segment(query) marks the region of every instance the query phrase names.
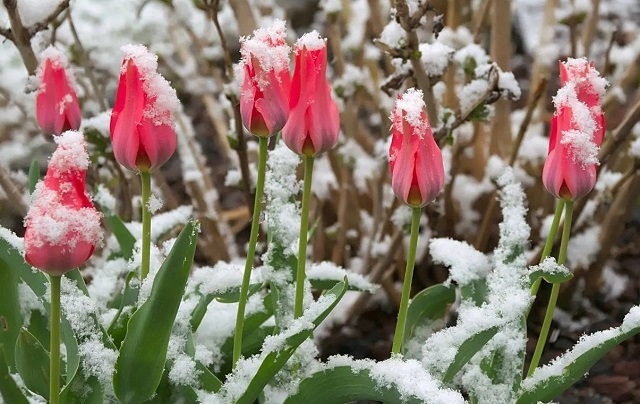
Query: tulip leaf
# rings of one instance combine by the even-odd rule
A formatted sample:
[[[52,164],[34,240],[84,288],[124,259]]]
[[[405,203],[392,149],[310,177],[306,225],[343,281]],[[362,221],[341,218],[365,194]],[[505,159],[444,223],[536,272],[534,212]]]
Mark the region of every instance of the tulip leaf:
[[[18,404],[29,404],[28,400],[20,389],[11,375],[10,372],[5,353],[5,346],[0,343],[0,396],[5,403]]]
[[[87,377],[86,379],[84,370],[81,367],[79,372],[77,372],[73,380],[64,387],[60,394],[60,399],[61,403],[70,404],[102,404],[104,401],[104,390],[98,379],[94,376]]]
[[[9,347],[14,347],[18,338],[23,322],[20,310],[20,306],[18,292],[19,277],[6,261],[0,255],[0,344]],[[10,369],[14,369],[15,362],[13,349],[9,349],[5,354],[5,359]]]
[[[15,347],[15,355],[16,367],[26,387],[32,391],[40,395],[46,399],[49,399],[49,383],[50,377],[49,373],[50,365],[50,357],[48,352],[35,337],[24,328],[22,328]]]
[[[615,347],[627,339],[640,333],[640,306],[634,306],[620,327],[597,332],[588,336],[583,336],[579,342],[569,351],[558,358],[552,364],[536,370],[531,377],[521,382],[521,390],[516,404],[522,404],[551,401],[581,379],[597,361]]]
[[[116,347],[120,347],[121,343],[125,336],[128,322],[135,309],[135,305],[137,301],[139,293],[139,282],[135,272],[130,272],[127,276],[124,291],[122,294],[120,305],[107,331]]]
[[[120,248],[120,256],[126,260],[131,259],[136,241],[136,239],[127,228],[122,220],[116,215],[111,212],[107,211],[103,208],[104,220],[119,244]]]
[[[443,383],[447,384],[451,383],[456,374],[465,366],[477,352],[481,350],[488,341],[498,332],[499,328],[494,326],[474,334],[460,345],[453,361],[449,366],[443,377]]]
[[[150,399],[159,385],[164,369],[168,345],[172,327],[181,302],[192,264],[196,246],[198,225],[190,220],[177,238],[169,254],[156,274],[149,297],[130,318],[127,328],[127,333],[120,348],[120,354],[116,362],[113,382],[116,396],[123,404],[137,403]]]
[[[338,303],[344,295],[348,288],[347,278],[345,277],[344,281],[339,283],[333,288],[322,296],[321,299],[331,299],[326,307],[317,315],[311,321],[314,327],[300,330],[287,335],[287,329],[279,337],[284,337],[282,342],[279,347],[265,354],[257,371],[240,397],[236,400],[236,404],[253,404],[263,390],[266,385],[286,363],[298,347],[302,343],[313,335],[313,331],[329,314]]]
[[[573,274],[568,270],[562,266],[557,266],[559,270],[551,272],[540,268],[540,266],[536,266],[534,270],[529,272],[529,277],[531,284],[542,278],[547,282],[552,284],[565,282],[573,278]]]
[[[399,391],[393,383],[377,384],[372,378],[368,369],[356,370],[350,366],[338,366],[314,374],[301,382],[296,393],[285,400],[283,404],[295,404],[299,403],[312,404],[343,404],[362,401],[374,401],[386,403],[396,403],[419,404],[424,401],[411,397],[407,397]]]
[[[411,301],[407,311],[407,315],[404,333],[404,345],[413,338],[417,328],[427,324],[443,317],[448,306],[454,302],[456,297],[455,288],[451,285],[447,286],[442,284],[438,284],[427,288],[415,295]]]
[[[264,311],[258,311],[245,317],[244,324],[241,355],[247,357],[258,353],[266,337],[273,334],[275,328],[263,325],[273,314],[273,292],[264,295],[263,301]],[[220,365],[221,374],[226,374],[231,372],[231,364],[229,359],[232,357],[233,343],[233,335],[230,335],[222,345],[221,350],[226,361]]]
[[[33,268],[25,262],[21,253],[4,239],[0,237],[0,259],[4,261],[11,269],[17,273],[21,280],[27,284],[36,295],[44,306],[48,313],[50,309],[49,302],[45,299],[45,295],[47,288],[48,278],[40,271]],[[61,320],[61,338],[66,348],[66,378],[67,382],[71,381],[77,372],[80,363],[80,359],[78,349],[78,344],[73,331],[66,317],[62,315]]]
[[[34,159],[31,163],[28,173],[28,188],[30,195],[34,192],[36,185],[40,179],[40,166],[38,160]]]
[[[198,303],[194,309],[191,316],[191,326],[194,331],[198,328],[205,314],[210,303],[215,299],[223,303],[233,303],[238,302],[240,293],[240,286],[235,286],[225,290],[224,292],[216,291],[209,293],[202,293],[198,291],[199,299]],[[249,284],[248,297],[252,295],[264,287],[262,283]]]

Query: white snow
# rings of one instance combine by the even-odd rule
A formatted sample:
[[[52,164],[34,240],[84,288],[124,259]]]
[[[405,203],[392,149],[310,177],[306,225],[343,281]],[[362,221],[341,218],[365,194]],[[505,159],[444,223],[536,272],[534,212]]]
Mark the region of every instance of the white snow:
[[[304,48],[308,51],[317,51],[322,49],[326,47],[326,39],[322,38],[318,32],[314,30],[305,34],[297,40],[295,45],[296,53]]]
[[[436,238],[430,240],[429,247],[429,252],[434,262],[450,267],[450,278],[459,285],[463,286],[480,279],[484,279],[490,271],[490,264],[489,259],[466,242],[444,238]]]
[[[177,97],[176,93],[167,80],[162,77],[157,71],[157,56],[153,54],[143,45],[137,45],[129,44],[122,47],[121,51],[125,54],[121,71],[122,75],[126,72],[129,62],[134,64],[138,69],[147,101],[144,111],[144,117],[151,120],[155,126],[164,125],[171,125],[173,128],[173,122],[171,118],[171,113],[179,108],[180,102]]]

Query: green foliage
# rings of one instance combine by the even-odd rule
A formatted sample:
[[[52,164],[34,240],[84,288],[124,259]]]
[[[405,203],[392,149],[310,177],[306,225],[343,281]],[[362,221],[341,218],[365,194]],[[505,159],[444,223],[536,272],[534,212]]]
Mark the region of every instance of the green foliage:
[[[150,295],[132,316],[128,323],[126,336],[121,345],[113,380],[115,394],[122,403],[138,403],[149,399],[153,396],[162,376],[171,331],[185,288],[195,252],[198,226],[193,222],[189,222],[179,235],[169,254],[156,275]]]
[[[49,386],[50,374],[49,376],[50,360],[49,353],[33,335],[23,328],[16,343],[15,354],[16,367],[26,387],[47,399],[49,398]]]
[[[413,398],[405,398],[394,384],[377,384],[373,379],[368,370],[355,370],[350,366],[338,366],[314,374],[301,382],[297,392],[286,399],[285,404],[295,404],[299,403],[312,404],[323,404],[327,403],[338,404],[344,404],[362,400],[368,400],[386,403],[397,403],[418,404],[423,401]]]
[[[426,325],[434,321],[443,317],[447,309],[447,307],[455,302],[455,288],[451,285],[438,284],[424,289],[413,297],[408,308],[404,334],[404,339],[403,346],[406,346],[407,342],[413,338],[417,327]]]

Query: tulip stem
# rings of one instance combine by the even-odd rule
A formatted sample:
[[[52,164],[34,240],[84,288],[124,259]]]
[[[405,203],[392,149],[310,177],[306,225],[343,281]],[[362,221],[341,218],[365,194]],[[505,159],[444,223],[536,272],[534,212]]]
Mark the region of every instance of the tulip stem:
[[[256,187],[250,237],[244,271],[242,281],[235,328],[233,351],[233,366],[234,368],[241,355],[244,320],[245,313],[250,281],[250,276],[253,265],[258,235],[264,187],[268,146],[268,137],[259,137],[259,156]]]
[[[527,375],[527,378],[531,376],[537,367],[541,358],[546,342],[553,316],[560,289],[560,283],[554,283],[552,289],[542,327],[531,362]],[[568,243],[570,238],[571,226],[573,211],[573,201],[567,201],[565,208],[565,217],[559,254],[558,259],[558,264],[561,265],[565,263],[566,259]]]
[[[149,210],[149,202],[151,194],[151,179],[149,171],[141,171],[140,174],[141,178],[142,208],[142,249],[141,272],[141,280],[144,280],[148,275],[150,267],[150,255],[151,233],[151,214]]]
[[[60,400],[60,312],[60,294],[61,276],[50,275],[50,318],[50,384],[50,404],[58,404]]]
[[[414,268],[416,253],[421,213],[421,208],[414,206],[412,213],[411,231],[408,255],[399,311],[394,336],[392,348],[392,354],[399,354],[402,347],[410,294]]]
[[[294,318],[302,317],[303,309],[306,258],[308,226],[308,219],[311,196],[311,187],[313,170],[314,156],[304,155],[304,168],[303,191],[301,213],[300,230],[296,282],[296,287],[294,311]]]
[[[565,202],[563,199],[559,199],[557,203],[555,212],[551,227],[549,232],[547,238],[540,260],[540,264],[550,255],[557,233],[561,216],[565,206]],[[536,296],[540,286],[543,277],[539,277],[534,283],[531,287],[531,295]]]

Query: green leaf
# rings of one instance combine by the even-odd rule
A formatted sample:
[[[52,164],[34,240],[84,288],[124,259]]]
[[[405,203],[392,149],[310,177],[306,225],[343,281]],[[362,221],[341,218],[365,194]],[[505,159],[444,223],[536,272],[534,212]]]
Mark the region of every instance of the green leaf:
[[[322,296],[328,298],[333,298],[333,301],[319,314],[312,321],[314,328],[304,329],[286,337],[285,341],[280,348],[270,352],[265,355],[254,377],[252,378],[243,394],[237,399],[236,404],[253,404],[263,390],[266,385],[286,363],[296,350],[298,346],[313,335],[313,331],[328,315],[338,303],[344,295],[348,288],[346,276],[344,280]]]
[[[471,111],[467,117],[468,122],[469,121],[478,121],[485,122],[487,121],[490,114],[490,110],[486,105],[482,104],[477,107],[472,111]]]
[[[264,295],[263,301],[264,311],[259,311],[245,317],[241,352],[242,356],[247,357],[258,353],[265,339],[269,335],[273,335],[274,331],[273,327],[262,326],[273,314],[273,292]],[[221,348],[224,358],[224,362],[220,364],[220,374],[227,374],[231,372],[231,361],[233,346],[233,335],[230,335],[225,341]]]
[[[473,335],[462,343],[458,349],[453,362],[449,366],[443,378],[443,383],[447,384],[452,382],[452,381],[455,376],[483,346],[498,332],[499,328],[494,326]]]
[[[47,288],[48,278],[40,271],[33,268],[25,262],[22,254],[5,240],[0,237],[0,259],[4,261],[12,270],[16,272],[23,282],[27,284],[38,297],[48,313],[50,309],[49,304],[44,297]],[[61,322],[61,338],[66,348],[66,379],[68,383],[75,375],[79,366],[80,360],[78,350],[78,344],[73,331],[67,319],[62,315]]]
[[[399,392],[394,384],[379,385],[374,382],[368,369],[356,371],[351,366],[340,366],[316,373],[301,382],[296,393],[285,400],[284,404],[296,404],[300,403],[309,404],[344,404],[363,400],[377,401],[385,403],[396,403],[419,404],[423,401],[416,398],[408,398]]]
[[[96,377],[92,376],[85,378],[85,373],[81,366],[79,373],[77,372],[72,381],[67,384],[60,393],[60,402],[66,404],[102,404],[104,401],[104,391],[102,386]]]
[[[485,302],[488,294],[488,287],[486,279],[478,279],[464,285],[460,287],[460,293],[462,301],[468,301],[473,302],[473,304],[479,307]]]
[[[308,279],[313,289],[325,290],[329,290],[342,281],[330,279],[314,279],[309,277]],[[371,290],[366,288],[361,288],[355,285],[349,283],[348,290],[352,291],[356,291],[368,293],[371,293]]]
[[[562,283],[572,279],[574,275],[568,271],[557,271],[552,273],[543,271],[542,269],[535,269],[529,273],[529,278],[532,285],[535,282],[540,278],[542,278],[547,282],[552,284],[557,283]]]
[[[32,391],[40,395],[46,399],[49,399],[49,381],[50,357],[48,352],[33,335],[32,336],[24,327],[21,331],[15,346],[15,355],[16,367],[26,387]]]
[[[126,227],[123,221],[116,215],[103,209],[104,216],[104,220],[118,242],[120,249],[120,253],[123,258],[127,260],[131,259],[136,239]]]
[[[448,305],[454,303],[456,295],[455,289],[452,285],[446,286],[442,284],[438,284],[427,288],[416,294],[411,301],[407,311],[407,316],[404,333],[404,341],[403,345],[406,346],[407,342],[412,339],[418,327],[443,317]]]
[[[621,327],[597,332],[583,338],[574,346],[572,350],[558,358],[555,363],[565,365],[561,366],[556,365],[557,370],[549,372],[548,365],[543,368],[547,368],[545,377],[538,379],[531,386],[529,378],[522,381],[522,388],[516,404],[524,404],[551,401],[581,379],[597,361],[619,344],[640,332],[640,322],[636,321],[626,327],[624,323]],[[635,306],[627,316],[633,315],[637,318],[640,313],[640,307]],[[540,368],[531,376],[535,378]]]
[[[222,382],[203,364],[200,361],[196,360],[196,368],[199,373],[198,378],[200,382],[203,389],[208,392],[214,393],[218,391],[222,385]]]
[[[139,283],[137,280],[137,274],[134,272],[130,272],[127,276],[124,290],[118,310],[111,323],[107,331],[112,338],[115,346],[119,348],[125,336],[128,322],[135,309],[135,305],[137,301],[139,293]],[[125,309],[129,307],[132,309]]]
[[[0,344],[9,347],[14,347],[18,338],[23,321],[21,316],[18,292],[19,277],[6,261],[0,255]],[[5,354],[5,359],[10,369],[15,369],[14,350],[10,349]],[[4,247],[0,245],[0,248]]]
[[[12,377],[11,377],[8,364],[6,360],[5,349],[4,345],[0,344],[0,394],[5,403],[18,404],[28,404],[29,402]]]
[[[197,233],[197,224],[191,220],[185,227],[176,240],[170,252],[157,273],[149,296],[129,320],[125,338],[120,348],[120,353],[115,365],[114,390],[118,399],[125,404],[142,402],[151,398],[160,382],[164,368],[171,330],[186,286],[196,247]]]
[[[34,191],[37,183],[40,179],[40,167],[38,161],[39,160],[34,159],[31,164],[29,169],[28,176],[28,190],[31,195]]]

